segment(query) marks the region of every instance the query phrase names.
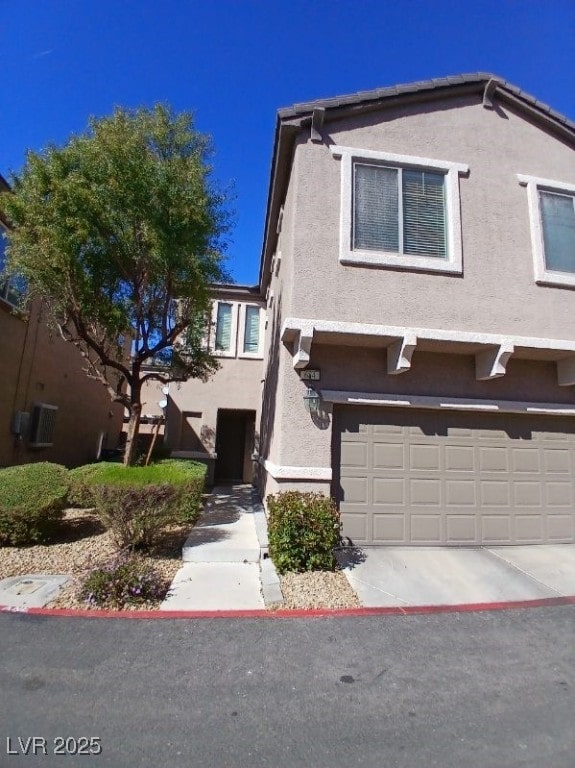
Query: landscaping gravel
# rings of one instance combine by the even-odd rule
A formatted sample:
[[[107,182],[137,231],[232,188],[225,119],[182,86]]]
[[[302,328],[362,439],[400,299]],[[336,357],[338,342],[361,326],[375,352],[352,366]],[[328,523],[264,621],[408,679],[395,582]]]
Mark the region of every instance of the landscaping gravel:
[[[285,600],[284,604],[277,607],[292,609],[326,608],[331,609],[360,607],[361,603],[341,570],[334,572],[322,572],[288,573],[280,576],[280,587]]]
[[[87,609],[87,604],[78,596],[82,581],[89,571],[110,561],[117,554],[110,533],[105,531],[98,518],[88,510],[68,509],[54,534],[54,543],[24,547],[0,547],[0,579],[24,574],[53,574],[68,575],[72,577],[72,583],[66,586],[48,607]],[[156,552],[144,558],[167,580],[171,581],[181,565],[181,546],[189,531],[187,527],[173,529],[168,532]],[[134,606],[134,609],[157,609],[159,604]]]
[[[89,571],[110,561],[117,553],[110,534],[104,529],[97,516],[88,510],[68,509],[54,534],[52,543],[23,547],[0,547],[0,579],[27,574],[50,574],[71,576],[72,580],[47,607],[85,609],[89,607],[79,596],[82,581]],[[360,607],[360,603],[342,571],[330,572],[289,573],[280,577],[280,584],[285,603],[273,607],[292,609]],[[177,527],[168,531],[154,552],[143,559],[157,570],[162,577],[171,582],[182,564],[181,549],[189,531],[188,527]],[[134,610],[160,608],[158,603],[133,606]],[[89,610],[99,610],[96,606]]]

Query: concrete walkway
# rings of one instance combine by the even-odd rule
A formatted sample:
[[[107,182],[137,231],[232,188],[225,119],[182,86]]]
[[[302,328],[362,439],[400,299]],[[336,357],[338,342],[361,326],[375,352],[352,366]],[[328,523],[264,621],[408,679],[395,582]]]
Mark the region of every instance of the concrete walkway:
[[[183,548],[183,565],[176,575],[169,593],[161,606],[161,610],[177,611],[182,610],[244,610],[264,608],[260,570],[260,559],[262,547],[268,544],[258,534],[257,519],[260,508],[259,498],[251,485],[215,487],[211,495],[199,523],[194,527]]]
[[[365,607],[387,607],[477,604],[524,601],[575,595],[575,544],[559,544],[484,548],[435,548],[396,547],[341,550],[338,558],[352,587]]]

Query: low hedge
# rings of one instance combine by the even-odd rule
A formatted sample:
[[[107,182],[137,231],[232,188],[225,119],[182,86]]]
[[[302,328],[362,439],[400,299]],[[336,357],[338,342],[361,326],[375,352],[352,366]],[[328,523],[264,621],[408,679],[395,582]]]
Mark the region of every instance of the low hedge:
[[[336,562],[333,551],[340,540],[340,516],[333,500],[321,494],[287,491],[267,498],[269,514],[268,527],[270,556],[279,572],[295,571],[300,572],[318,570],[335,570]]]
[[[36,543],[45,539],[57,521],[62,518],[69,490],[68,469],[55,463],[40,462],[0,469],[0,545],[9,545],[18,546]]]
[[[115,541],[119,548],[146,549],[153,545],[159,533],[170,525],[196,522],[201,512],[201,500],[205,482],[206,466],[200,463],[177,460],[165,460],[146,466],[125,467],[116,463],[102,463],[79,468],[72,471],[74,477],[71,498],[95,509],[106,528],[112,531]]]
[[[104,466],[103,463],[95,463],[74,468],[69,471],[69,475],[70,489],[68,497],[68,504],[72,507],[89,508],[94,506],[92,495],[90,489],[89,480],[98,473],[99,469]]]

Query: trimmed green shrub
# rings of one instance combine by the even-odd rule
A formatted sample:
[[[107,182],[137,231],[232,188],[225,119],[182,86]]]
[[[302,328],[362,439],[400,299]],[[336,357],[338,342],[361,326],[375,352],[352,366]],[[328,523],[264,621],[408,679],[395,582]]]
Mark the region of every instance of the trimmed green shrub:
[[[114,463],[104,463],[90,465],[93,469],[79,468],[84,471],[75,470],[77,481],[73,497],[93,506],[106,528],[112,531],[115,542],[120,549],[131,548],[149,549],[155,542],[158,536],[166,527],[176,524],[195,524],[201,512],[201,504],[207,466],[198,463],[179,460],[165,460],[145,467],[127,467]]]
[[[65,467],[53,463],[43,462],[15,466],[0,470],[0,545],[22,546],[42,541],[49,534],[55,523],[61,519],[65,506],[69,488],[68,471]]]
[[[170,582],[163,578],[155,569],[140,558],[124,554],[109,563],[93,570],[84,581],[81,590],[81,597],[91,606],[97,606],[111,608],[122,608],[128,605],[139,605],[150,602],[156,602],[164,599],[170,586]]]
[[[70,489],[68,497],[68,503],[70,507],[89,508],[94,506],[89,480],[97,473],[102,464],[97,463],[93,464],[85,465],[73,469],[69,471],[69,475]]]
[[[318,570],[335,570],[336,562],[333,551],[340,538],[340,516],[333,500],[321,494],[287,491],[267,498],[269,514],[268,526],[270,555],[279,573],[290,571],[300,572]]]

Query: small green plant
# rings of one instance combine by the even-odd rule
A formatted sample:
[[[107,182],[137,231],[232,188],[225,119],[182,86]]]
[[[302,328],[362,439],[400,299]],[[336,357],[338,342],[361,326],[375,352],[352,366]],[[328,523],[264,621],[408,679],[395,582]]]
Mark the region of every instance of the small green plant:
[[[44,540],[57,522],[62,518],[69,489],[68,470],[64,467],[53,463],[41,462],[0,469],[0,545],[9,545],[18,546],[31,544]]]
[[[200,515],[206,468],[203,464],[178,460],[166,460],[144,467],[128,467],[114,463],[101,463],[74,470],[74,489],[72,496],[76,501],[95,508],[105,527],[111,531],[118,548],[149,549],[155,542],[161,532],[171,525],[182,524],[194,524]]]
[[[171,584],[159,575],[155,569],[140,558],[124,553],[112,561],[91,571],[83,583],[81,590],[81,597],[91,606],[95,606],[111,608],[122,608],[128,605],[139,605],[163,600]]]
[[[333,551],[339,540],[340,530],[340,520],[339,513],[332,499],[321,494],[287,491],[267,498],[269,517],[268,523],[270,556],[279,572],[296,571],[335,570],[336,562]]]

